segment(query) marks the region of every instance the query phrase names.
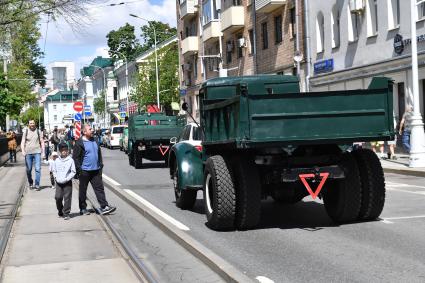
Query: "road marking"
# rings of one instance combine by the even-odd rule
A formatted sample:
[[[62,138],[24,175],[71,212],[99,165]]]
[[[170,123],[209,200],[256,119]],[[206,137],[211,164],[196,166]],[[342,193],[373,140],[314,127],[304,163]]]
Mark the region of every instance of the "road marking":
[[[152,210],[157,214],[175,226],[181,230],[187,231],[191,230],[188,227],[172,217],[167,214],[161,210],[139,195],[132,191],[128,189],[124,189],[124,191],[146,206]]]
[[[393,224],[394,222],[390,220],[399,220],[410,219],[425,218],[425,215],[418,215],[416,216],[410,216],[400,217],[396,217],[382,218],[381,222],[385,223],[386,224]]]
[[[113,184],[113,185],[120,186],[120,183],[119,183],[113,179],[104,174],[102,174],[102,177]]]
[[[386,189],[390,191],[395,191],[408,193],[421,195],[424,196],[425,196],[425,192],[421,191],[423,192],[419,191],[412,191],[400,189],[393,188],[387,187]]]
[[[274,283],[274,281],[264,276],[257,276],[256,279],[257,280],[262,283]]]
[[[409,187],[421,188],[425,189],[425,186],[414,185],[401,183],[390,182],[386,182],[387,185],[394,186]]]

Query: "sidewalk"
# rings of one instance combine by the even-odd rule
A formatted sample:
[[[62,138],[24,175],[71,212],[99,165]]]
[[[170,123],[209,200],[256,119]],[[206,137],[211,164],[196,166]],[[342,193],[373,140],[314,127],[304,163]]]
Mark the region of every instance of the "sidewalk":
[[[22,203],[16,219],[2,263],[1,281],[5,283],[14,282],[103,282],[139,282],[138,278],[128,264],[108,233],[99,221],[95,214],[88,216],[80,216],[78,212],[78,191],[74,188],[71,219],[67,221],[58,217],[54,197],[55,190],[50,188],[50,179],[47,165],[42,165],[41,191],[29,190],[25,191]],[[17,166],[21,172],[25,172],[24,162]],[[15,183],[8,188],[15,190]],[[19,180],[23,180],[22,173]]]
[[[380,160],[385,173],[394,173],[408,175],[421,177],[425,177],[425,167],[419,168],[410,168],[409,165],[409,155],[399,153],[398,155],[396,152],[397,160],[381,159]]]

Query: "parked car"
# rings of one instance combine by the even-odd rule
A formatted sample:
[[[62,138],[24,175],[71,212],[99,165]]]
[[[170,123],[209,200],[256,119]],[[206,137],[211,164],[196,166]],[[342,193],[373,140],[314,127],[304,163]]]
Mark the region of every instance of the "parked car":
[[[120,142],[119,144],[120,139],[123,134],[124,130],[127,126],[128,125],[118,125],[116,126],[112,126],[111,128],[111,132],[108,148],[112,149],[116,147],[120,147]]]

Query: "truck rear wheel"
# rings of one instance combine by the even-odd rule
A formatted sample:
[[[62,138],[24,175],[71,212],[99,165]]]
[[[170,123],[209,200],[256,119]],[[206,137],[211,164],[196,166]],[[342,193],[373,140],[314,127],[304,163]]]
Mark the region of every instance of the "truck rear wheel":
[[[179,178],[177,162],[175,162],[175,167],[173,175],[173,182],[176,201],[176,206],[182,209],[192,209],[196,201],[197,191],[195,190],[181,189],[179,186]]]
[[[238,160],[234,160],[232,163],[232,169],[234,174],[234,178],[236,190],[236,219],[235,223],[237,228],[243,230],[253,228],[258,224],[261,214],[261,186],[259,174],[253,159],[252,158],[239,156]]]
[[[129,164],[130,166],[134,166],[134,156],[133,151],[129,153],[128,156]]]
[[[204,174],[204,201],[208,227],[216,230],[234,229],[235,219],[236,197],[234,182],[228,166],[222,156],[216,155],[207,159]]]
[[[330,181],[324,193],[324,205],[328,214],[332,220],[338,223],[345,223],[355,221],[359,214],[361,202],[361,184],[359,170],[355,159],[352,154],[346,153],[343,157],[339,165],[343,170],[345,175],[345,179]]]
[[[133,149],[134,157],[134,165],[135,169],[141,169],[143,165],[142,155],[140,151],[136,150],[138,149],[136,148]]]
[[[362,201],[358,218],[358,220],[373,220],[379,217],[383,209],[385,201],[385,182],[384,173],[380,162],[375,153],[368,149],[361,149],[353,151],[359,168],[362,187]]]

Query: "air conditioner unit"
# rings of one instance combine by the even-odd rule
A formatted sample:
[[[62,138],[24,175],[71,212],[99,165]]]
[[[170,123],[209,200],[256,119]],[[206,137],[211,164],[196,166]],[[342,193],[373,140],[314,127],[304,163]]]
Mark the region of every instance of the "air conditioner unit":
[[[227,44],[227,49],[226,47],[227,52],[232,52],[233,50],[233,45],[232,41],[228,41]]]
[[[245,38],[240,38],[237,40],[237,44],[239,48],[243,48],[246,47],[246,42]]]
[[[350,12],[353,13],[362,13],[364,11],[365,7],[365,0],[350,0],[349,2]]]

